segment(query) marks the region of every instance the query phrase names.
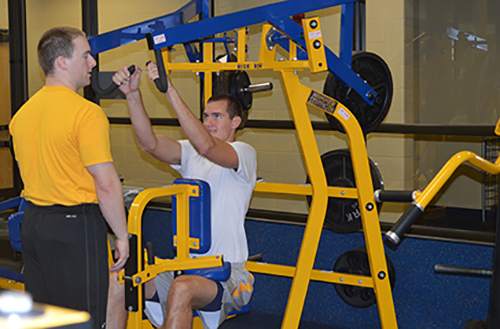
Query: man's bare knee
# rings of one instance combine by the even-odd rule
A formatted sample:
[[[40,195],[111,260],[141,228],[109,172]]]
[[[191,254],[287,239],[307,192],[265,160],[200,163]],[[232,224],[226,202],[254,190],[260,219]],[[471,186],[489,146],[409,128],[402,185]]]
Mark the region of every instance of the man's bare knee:
[[[180,276],[173,281],[169,290],[168,299],[169,301],[178,302],[181,300],[188,301],[192,300],[192,287],[191,283],[187,280],[185,276]]]

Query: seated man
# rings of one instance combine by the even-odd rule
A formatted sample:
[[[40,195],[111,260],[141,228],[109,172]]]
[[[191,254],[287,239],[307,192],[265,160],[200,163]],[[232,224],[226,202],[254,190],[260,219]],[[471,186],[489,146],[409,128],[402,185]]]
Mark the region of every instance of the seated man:
[[[246,143],[235,141],[236,131],[241,122],[244,114],[239,103],[233,96],[225,94],[212,97],[205,107],[203,124],[193,115],[169,80],[169,87],[165,95],[174,109],[187,140],[177,141],[165,136],[155,135],[144,107],[140,92],[138,88],[141,71],[137,66],[135,73],[131,75],[125,66],[113,76],[113,81],[120,86],[120,90],[125,94],[134,131],[142,150],[169,164],[185,178],[201,179],[209,183],[211,191],[212,246],[205,255],[222,255],[232,266],[231,277],[225,282],[216,282],[201,276],[189,275],[174,276],[172,272],[163,273],[145,284],[146,299],[151,299],[157,295],[162,306],[164,318],[163,324],[154,322],[147,309],[146,313],[155,326],[165,328],[190,328],[192,324],[193,310],[197,310],[205,328],[216,328],[233,309],[239,309],[249,302],[253,289],[254,276],[244,267],[248,256],[248,249],[244,224],[245,217],[256,181],[256,150]],[[110,302],[108,306],[108,328],[122,328],[126,326],[127,313],[124,306],[124,288],[117,285],[116,272],[111,280]],[[149,78],[153,81],[158,75],[156,64],[152,63],[147,66]]]

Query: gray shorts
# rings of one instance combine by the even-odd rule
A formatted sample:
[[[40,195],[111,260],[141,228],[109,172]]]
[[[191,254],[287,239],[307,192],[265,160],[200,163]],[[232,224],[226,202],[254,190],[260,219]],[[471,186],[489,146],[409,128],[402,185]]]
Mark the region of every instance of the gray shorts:
[[[231,277],[226,281],[221,283],[223,288],[222,305],[220,310],[211,312],[205,311],[197,311],[203,324],[206,329],[215,329],[224,321],[229,313],[234,310],[241,310],[242,307],[249,303],[253,292],[253,286],[255,279],[253,275],[247,270],[244,263],[231,263]],[[162,323],[166,316],[167,308],[167,297],[170,286],[174,279],[174,273],[170,271],[159,274],[153,280],[155,284],[160,302],[161,316],[154,315],[154,304],[146,301],[146,306],[145,313],[154,326],[158,328],[161,327]]]

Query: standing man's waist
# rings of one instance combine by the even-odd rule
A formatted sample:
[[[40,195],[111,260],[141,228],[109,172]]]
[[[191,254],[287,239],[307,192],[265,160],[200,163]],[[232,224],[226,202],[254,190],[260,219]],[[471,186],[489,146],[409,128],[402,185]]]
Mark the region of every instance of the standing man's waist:
[[[93,210],[95,209],[100,211],[99,204],[97,203],[85,203],[74,205],[63,205],[59,204],[45,205],[38,205],[28,200],[27,201],[28,206],[38,211],[59,212],[84,213],[84,211]]]

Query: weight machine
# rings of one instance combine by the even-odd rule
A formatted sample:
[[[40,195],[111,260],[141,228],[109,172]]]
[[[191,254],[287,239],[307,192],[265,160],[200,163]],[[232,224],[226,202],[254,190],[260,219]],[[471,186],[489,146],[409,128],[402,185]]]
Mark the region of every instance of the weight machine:
[[[160,76],[157,86],[164,93],[166,84],[166,74],[172,70],[191,71],[198,74],[203,82],[205,103],[216,90],[228,91],[213,75],[218,72],[240,72],[244,70],[272,70],[280,72],[289,102],[308,174],[310,184],[257,183],[255,192],[303,195],[311,198],[309,214],[296,267],[247,261],[249,271],[294,278],[282,324],[282,328],[298,328],[310,280],[333,283],[337,286],[346,285],[356,288],[370,288],[374,290],[382,328],[397,328],[387,261],[384,250],[365,139],[365,135],[375,129],[386,116],[392,97],[392,80],[389,69],[379,56],[363,52],[352,55],[352,32],[355,0],[321,0],[309,2],[290,0],[212,18],[208,17],[208,0],[193,0],[174,13],[151,20],[89,38],[93,55],[146,38],[159,66]],[[366,255],[369,265],[369,273],[362,275],[345,272],[329,272],[312,268],[325,219],[329,198],[357,200],[366,244]],[[147,325],[142,316],[143,307],[142,284],[164,270],[184,267],[188,268],[220,265],[220,259],[211,259],[205,263],[189,260],[187,234],[184,242],[178,241],[178,259],[169,261],[169,265],[146,263],[140,225],[142,212],[150,199],[173,193],[159,189],[148,189],[140,194],[133,204],[129,217],[129,231],[132,235],[131,260],[134,268],[123,277],[127,285],[127,306],[131,311],[128,324],[136,329]],[[350,150],[349,154],[356,186],[344,185],[328,186],[323,166],[307,109],[308,104],[325,112],[331,125],[346,133]],[[339,5],[342,6],[339,57],[324,45],[318,17],[304,18],[298,24],[292,16]],[[299,72],[307,68],[313,73],[329,71],[329,87],[324,89],[331,97],[299,83]],[[256,24],[262,24],[259,58],[255,63],[246,60],[246,28]],[[247,101],[251,93],[250,83],[243,76],[235,79],[235,73],[230,78],[233,89],[237,79],[236,97]],[[184,45],[189,62],[175,64],[169,60],[169,49],[176,45]],[[228,60],[222,62],[213,60],[215,42],[223,42]],[[276,45],[288,51],[288,60],[276,61]],[[227,47],[227,43],[234,43],[237,52],[234,61]],[[227,38],[227,32],[236,30],[234,38]],[[189,22],[197,16],[201,19]],[[223,33],[222,39],[215,37]]]

